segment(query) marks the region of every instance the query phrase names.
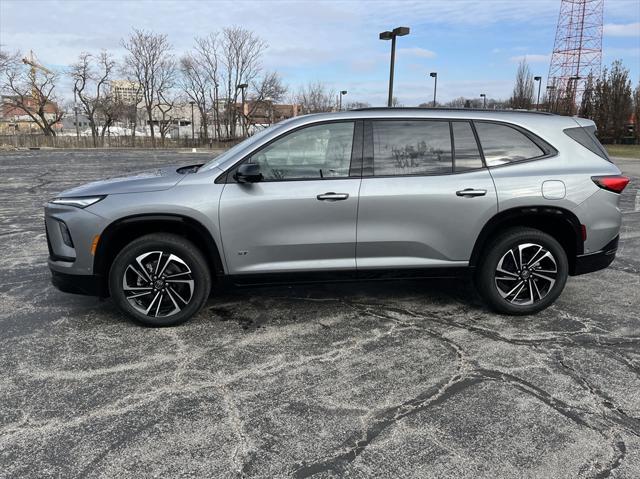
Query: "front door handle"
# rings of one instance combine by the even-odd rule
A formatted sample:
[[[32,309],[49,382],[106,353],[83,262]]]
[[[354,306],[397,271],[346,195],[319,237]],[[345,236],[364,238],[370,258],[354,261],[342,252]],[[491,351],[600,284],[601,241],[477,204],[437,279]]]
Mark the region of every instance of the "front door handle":
[[[317,199],[321,201],[337,201],[344,200],[348,199],[349,195],[350,194],[344,193],[327,192],[327,193],[317,195]]]
[[[487,191],[487,190],[482,189],[466,188],[467,189],[460,190],[456,192],[456,195],[460,197],[473,197],[482,196],[486,195]]]

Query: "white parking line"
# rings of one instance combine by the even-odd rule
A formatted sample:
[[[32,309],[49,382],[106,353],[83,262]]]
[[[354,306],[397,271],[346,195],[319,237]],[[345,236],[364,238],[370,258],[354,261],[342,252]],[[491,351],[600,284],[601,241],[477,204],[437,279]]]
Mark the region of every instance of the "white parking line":
[[[634,211],[640,211],[640,189],[638,189],[638,190],[636,193],[635,202],[635,206]]]

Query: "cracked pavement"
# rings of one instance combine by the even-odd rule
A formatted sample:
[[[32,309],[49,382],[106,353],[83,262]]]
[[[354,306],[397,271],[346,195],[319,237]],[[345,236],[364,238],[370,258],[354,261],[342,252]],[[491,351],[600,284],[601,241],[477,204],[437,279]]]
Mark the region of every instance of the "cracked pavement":
[[[640,476],[640,217],[640,160],[615,161],[633,180],[622,197],[624,220],[618,257],[608,270],[571,278],[556,305],[533,317],[510,317],[493,314],[484,307],[467,282],[456,280],[407,281],[243,288],[220,285],[204,310],[194,320],[174,329],[149,329],[132,324],[108,301],[61,293],[50,285],[41,205],[58,191],[94,179],[162,165],[202,162],[208,154],[162,151],[41,151],[1,152],[0,231],[0,477],[376,477],[408,477],[631,478]]]

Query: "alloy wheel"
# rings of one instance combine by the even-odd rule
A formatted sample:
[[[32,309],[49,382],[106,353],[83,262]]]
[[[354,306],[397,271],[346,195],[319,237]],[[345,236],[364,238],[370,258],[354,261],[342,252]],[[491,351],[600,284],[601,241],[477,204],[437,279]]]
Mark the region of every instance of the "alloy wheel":
[[[138,256],[125,269],[122,281],[122,287],[126,298],[133,308],[146,316],[155,317],[167,317],[178,313],[189,304],[193,296],[195,284],[191,270],[184,260],[174,254],[161,251],[151,251]]]
[[[508,250],[501,258],[497,265],[495,272],[495,284],[499,294],[511,304],[524,306],[533,304],[540,301],[547,296],[552,289],[558,278],[558,265],[552,253],[544,247],[535,243],[523,243],[515,246]]]

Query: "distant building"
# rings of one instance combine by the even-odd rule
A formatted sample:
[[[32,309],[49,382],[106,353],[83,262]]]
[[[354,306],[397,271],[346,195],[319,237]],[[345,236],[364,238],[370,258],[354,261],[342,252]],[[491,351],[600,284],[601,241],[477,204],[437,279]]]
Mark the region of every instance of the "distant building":
[[[12,134],[41,133],[41,129],[29,114],[21,108],[15,107],[13,99],[16,97],[8,96],[2,96],[0,104],[0,134]],[[57,103],[51,102],[47,102],[44,107],[45,118],[50,121],[55,120],[59,112]],[[29,97],[25,99],[25,105],[28,110],[32,112],[36,111],[36,105],[33,99]],[[62,127],[61,121],[51,126],[55,130],[60,130]]]
[[[118,100],[126,104],[136,104],[140,102],[139,84],[126,80],[112,80],[110,84],[111,86],[111,90],[116,100]]]
[[[276,123],[283,120],[300,115],[301,105],[293,104],[277,104],[267,100],[262,101],[249,101],[244,103],[244,114],[247,118],[249,124],[263,125]],[[243,111],[243,103],[236,103],[235,108],[240,111]]]

